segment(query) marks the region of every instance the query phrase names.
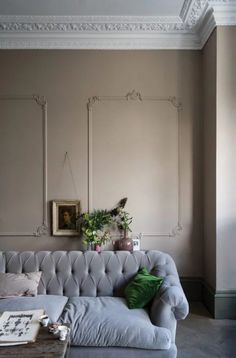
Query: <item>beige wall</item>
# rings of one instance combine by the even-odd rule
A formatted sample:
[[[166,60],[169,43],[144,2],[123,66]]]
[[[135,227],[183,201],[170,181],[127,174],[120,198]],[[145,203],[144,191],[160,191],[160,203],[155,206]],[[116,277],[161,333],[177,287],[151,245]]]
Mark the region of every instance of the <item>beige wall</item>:
[[[204,48],[202,53],[203,59],[204,98],[204,124],[203,128],[204,142],[204,202],[204,253],[204,276],[206,280],[212,287],[216,287],[216,31],[214,31]]]
[[[202,276],[203,264],[202,220],[202,199],[201,170],[202,166],[201,145],[201,121],[202,115],[201,96],[202,92],[201,75],[201,53],[196,51],[37,51],[1,51],[0,56],[0,92],[7,94],[27,94],[38,93],[46,96],[48,103],[48,199],[75,199],[75,194],[68,168],[61,173],[65,151],[69,153],[78,193],[82,206],[82,210],[87,210],[87,191],[88,187],[87,164],[88,155],[87,130],[87,115],[86,104],[89,97],[96,95],[107,95],[122,96],[134,88],[146,96],[168,97],[173,95],[181,98],[184,108],[181,121],[181,141],[180,145],[181,159],[181,180],[182,231],[176,238],[160,237],[147,237],[143,239],[142,249],[158,249],[168,252],[174,257],[181,275],[190,276]],[[78,238],[52,237],[0,237],[0,245],[2,250],[10,249],[14,250],[77,249],[81,247]],[[127,196],[131,198],[130,208],[142,205],[139,201],[138,193],[128,192]],[[113,167],[99,173],[101,182],[108,174],[113,172],[116,167],[115,161]],[[152,151],[152,158],[153,166],[158,165],[163,167],[160,155],[155,156]],[[106,138],[107,134],[102,130],[95,140]],[[166,147],[162,146],[162,150],[169,150],[168,136],[166,133]],[[161,194],[158,184],[154,195]],[[128,158],[124,158],[125,167],[129,167]],[[155,204],[160,208],[163,204],[163,199]],[[171,155],[172,165],[177,165],[174,159]],[[142,147],[140,147],[138,154],[142,155]],[[143,158],[148,161],[151,166],[150,158]],[[26,210],[31,210],[25,202]],[[128,131],[133,124],[129,122]],[[113,150],[111,145],[107,150]],[[106,192],[101,194],[106,198]],[[167,185],[174,185],[171,181]]]
[[[236,89],[236,72],[235,68],[236,60],[236,27],[219,27],[217,30],[217,281],[216,288],[219,290],[232,290],[236,288],[236,267],[235,262],[236,242],[235,238],[236,226],[236,183],[235,179],[236,175]]]

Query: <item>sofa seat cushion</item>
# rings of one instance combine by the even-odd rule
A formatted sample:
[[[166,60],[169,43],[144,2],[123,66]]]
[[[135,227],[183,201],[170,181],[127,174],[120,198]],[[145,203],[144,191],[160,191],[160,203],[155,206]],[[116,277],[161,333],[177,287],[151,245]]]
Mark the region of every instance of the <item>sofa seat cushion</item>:
[[[46,314],[49,316],[51,322],[56,322],[59,318],[64,308],[64,307],[68,300],[68,298],[64,296],[54,295],[39,295],[35,297],[16,297],[0,299],[0,312],[9,311],[21,311],[39,309],[44,309]]]
[[[61,317],[61,323],[71,323],[71,341],[72,345],[83,346],[118,347],[128,347],[148,349],[169,349],[171,344],[171,335],[169,330],[165,328],[154,326],[151,322],[147,311],[143,309],[129,309],[124,298],[112,297],[75,297],[69,298]]]

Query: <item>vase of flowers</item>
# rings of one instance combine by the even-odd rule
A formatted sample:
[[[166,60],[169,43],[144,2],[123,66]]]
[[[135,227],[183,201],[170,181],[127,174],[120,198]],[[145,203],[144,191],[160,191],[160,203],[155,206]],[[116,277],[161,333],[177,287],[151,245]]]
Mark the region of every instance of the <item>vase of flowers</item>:
[[[118,240],[117,245],[118,250],[123,250],[132,251],[133,249],[133,241],[130,237],[129,239],[128,233],[132,231],[131,230],[130,226],[132,222],[133,218],[131,217],[129,213],[122,208],[120,208],[116,217],[116,220],[115,218],[119,231],[120,229],[121,234],[121,238],[122,239]]]
[[[87,245],[87,250],[92,250],[96,249],[99,253],[101,250],[101,246],[107,242],[111,238],[110,233],[108,227],[112,222],[112,217],[110,213],[106,210],[95,210],[90,213],[86,213],[82,214],[81,219],[81,228],[84,238],[83,243]]]

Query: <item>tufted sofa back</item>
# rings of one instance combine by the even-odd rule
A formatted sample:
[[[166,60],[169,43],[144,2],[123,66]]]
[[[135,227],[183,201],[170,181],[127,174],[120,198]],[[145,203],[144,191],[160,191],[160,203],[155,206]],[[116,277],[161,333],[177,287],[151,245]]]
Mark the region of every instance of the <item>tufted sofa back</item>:
[[[104,251],[100,253],[93,251],[56,251],[52,252],[48,251],[31,252],[33,251],[18,252],[10,251],[4,252],[0,252],[0,272],[22,273],[38,271],[43,272],[38,291],[39,294],[49,294],[62,295],[70,297],[79,296],[122,296],[124,286],[137,272],[139,268],[144,267],[158,275],[166,277],[171,281],[170,272],[176,272],[175,264],[170,256],[161,252],[152,250],[150,251],[136,251],[132,253],[125,251]]]

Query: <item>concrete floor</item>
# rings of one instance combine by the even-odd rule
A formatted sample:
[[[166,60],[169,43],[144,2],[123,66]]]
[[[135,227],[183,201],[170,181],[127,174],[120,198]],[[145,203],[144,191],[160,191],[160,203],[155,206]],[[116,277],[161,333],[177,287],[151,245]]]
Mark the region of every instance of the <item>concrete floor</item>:
[[[190,305],[190,315],[183,321],[178,322],[176,342],[178,350],[178,358],[232,358],[236,358],[236,320],[214,320],[202,304],[197,302]]]

